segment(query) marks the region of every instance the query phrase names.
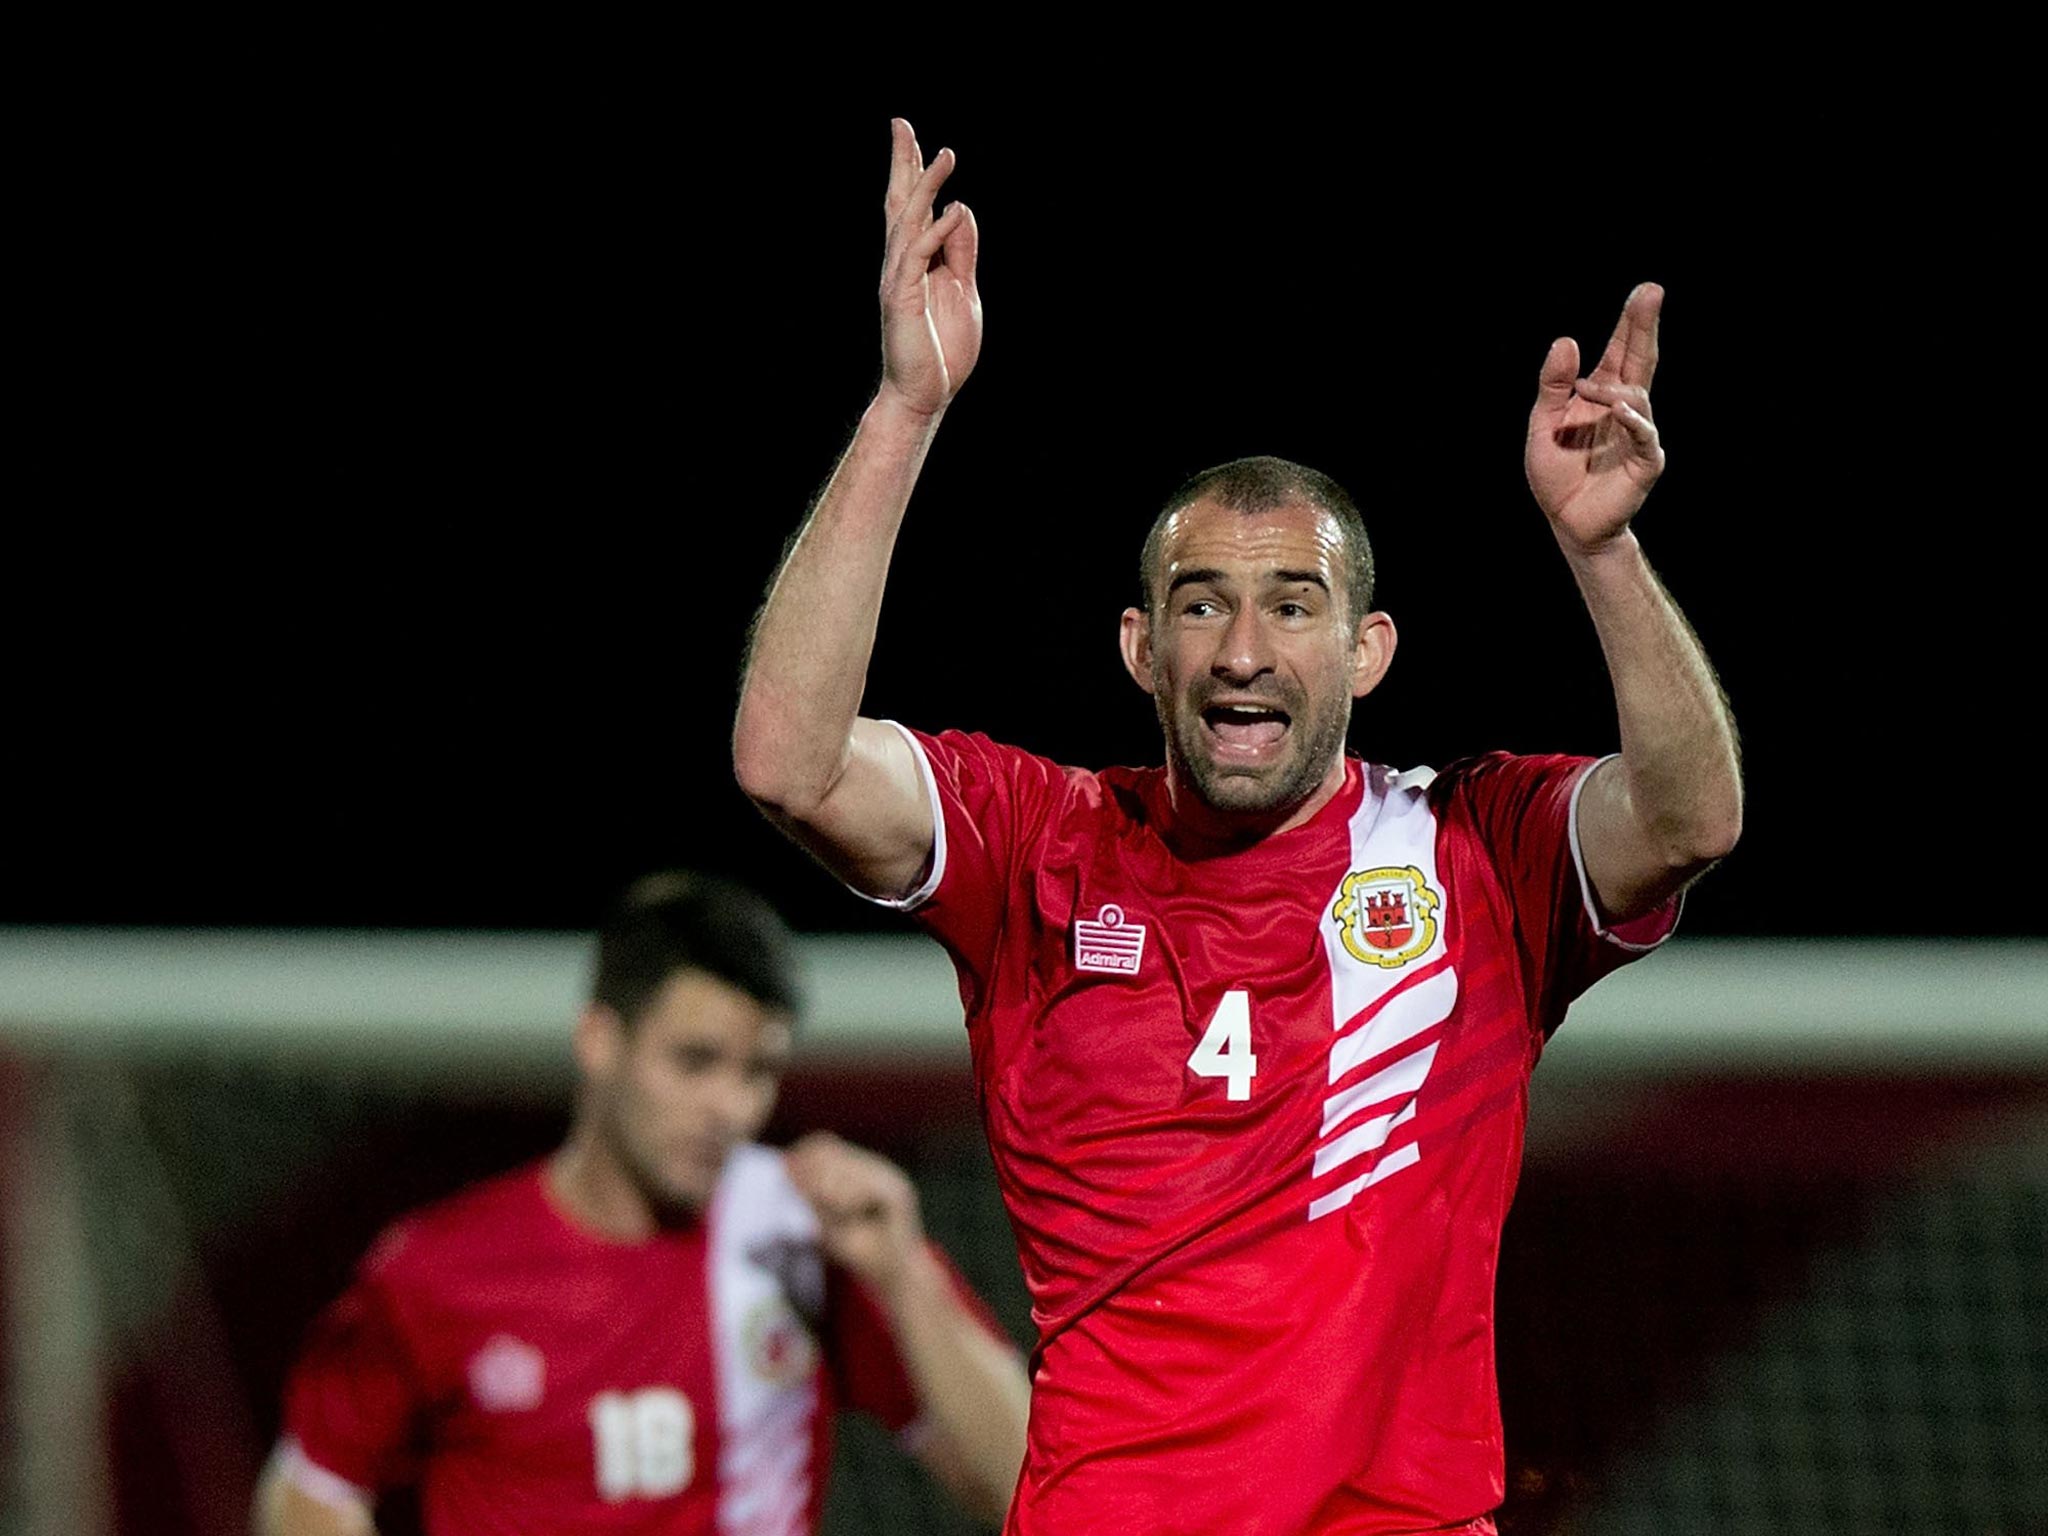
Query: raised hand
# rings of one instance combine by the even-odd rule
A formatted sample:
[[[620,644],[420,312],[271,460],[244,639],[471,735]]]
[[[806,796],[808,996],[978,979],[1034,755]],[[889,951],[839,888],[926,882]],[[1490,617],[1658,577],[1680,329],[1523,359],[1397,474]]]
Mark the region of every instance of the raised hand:
[[[1580,356],[1576,342],[1568,337],[1554,341],[1545,359],[1525,445],[1525,470],[1533,493],[1561,539],[1583,550],[1595,550],[1624,532],[1663,469],[1665,458],[1652,416],[1649,389],[1658,361],[1657,329],[1664,291],[1648,282],[1634,289],[1598,364],[1587,378],[1577,378]]]
[[[894,392],[904,404],[925,415],[936,414],[954,397],[976,362],[982,340],[982,307],[976,283],[978,232],[972,212],[957,200],[934,217],[934,198],[956,165],[952,150],[942,148],[927,168],[909,122],[892,120],[893,154],[885,211],[887,238],[880,288],[885,390]]]
[[[784,1157],[791,1181],[818,1215],[824,1252],[887,1297],[923,1252],[924,1240],[916,1193],[907,1176],[890,1161],[823,1131],[801,1138]]]

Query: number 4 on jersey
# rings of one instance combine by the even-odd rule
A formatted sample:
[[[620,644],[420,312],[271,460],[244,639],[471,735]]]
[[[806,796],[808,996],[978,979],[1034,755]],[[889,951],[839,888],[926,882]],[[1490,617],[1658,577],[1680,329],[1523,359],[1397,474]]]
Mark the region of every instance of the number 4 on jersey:
[[[1248,1101],[1258,1064],[1252,1049],[1249,992],[1241,988],[1226,992],[1187,1063],[1190,1070],[1202,1077],[1221,1077],[1227,1080],[1227,1098],[1232,1101]]]

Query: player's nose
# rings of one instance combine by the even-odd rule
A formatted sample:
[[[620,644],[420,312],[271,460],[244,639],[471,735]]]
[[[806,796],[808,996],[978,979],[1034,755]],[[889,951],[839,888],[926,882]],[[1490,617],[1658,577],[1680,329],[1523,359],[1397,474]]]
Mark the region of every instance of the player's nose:
[[[1249,604],[1236,610],[1219,639],[1219,648],[1212,662],[1212,674],[1227,681],[1248,682],[1271,667],[1272,661],[1268,637],[1258,612]]]
[[[718,1133],[728,1139],[742,1139],[753,1135],[757,1128],[753,1123],[759,1112],[761,1096],[759,1090],[746,1073],[735,1071],[717,1074],[707,1093],[707,1109]]]

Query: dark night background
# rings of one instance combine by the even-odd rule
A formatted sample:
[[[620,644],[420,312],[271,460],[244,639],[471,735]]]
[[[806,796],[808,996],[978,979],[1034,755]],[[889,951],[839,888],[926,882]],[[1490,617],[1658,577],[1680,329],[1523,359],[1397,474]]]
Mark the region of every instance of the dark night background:
[[[1071,762],[1155,761],[1157,726],[1116,663],[1113,635],[1152,508],[1185,473],[1240,453],[1281,452],[1334,472],[1364,505],[1402,645],[1392,678],[1353,721],[1353,747],[1403,765],[1492,748],[1609,750],[1612,712],[1592,631],[1520,476],[1520,434],[1545,344],[1565,332],[1596,355],[1632,282],[1653,277],[1669,290],[1656,402],[1672,464],[1637,527],[1721,671],[1744,732],[1752,790],[1746,846],[1693,900],[1693,933],[2040,933],[2033,812],[1989,830],[1990,807],[2031,807],[2040,661],[2028,558],[2033,305],[2020,290],[2015,189],[1989,140],[1964,157],[1872,111],[1759,109],[1677,147],[1607,132],[1595,118],[1431,121],[1173,91],[1051,100],[876,90],[718,110],[628,88],[300,91],[287,70],[259,93],[184,103],[162,132],[122,136],[50,316],[66,338],[27,410],[6,611],[11,830],[0,877],[0,922],[584,928],[619,881],[652,865],[693,862],[759,881],[808,929],[881,925],[774,836],[732,787],[726,749],[742,634],[783,541],[830,468],[877,375],[873,303],[890,112],[962,157],[953,187],[981,217],[987,347],[928,465],[894,569],[867,707],[920,725],[976,727]]]

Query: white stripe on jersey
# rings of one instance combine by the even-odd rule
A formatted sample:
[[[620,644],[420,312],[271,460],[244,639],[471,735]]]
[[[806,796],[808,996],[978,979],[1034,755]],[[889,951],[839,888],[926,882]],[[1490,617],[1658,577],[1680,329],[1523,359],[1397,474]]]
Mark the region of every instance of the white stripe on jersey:
[[[1389,997],[1365,1026],[1339,1038],[1332,1049],[1328,1079],[1333,1086],[1351,1069],[1412,1039],[1447,1018],[1456,1000],[1459,984],[1454,970],[1447,968]]]
[[[722,1536],[788,1536],[801,1530],[814,1481],[823,1471],[812,1466],[815,1418],[821,1408],[814,1369],[801,1370],[778,1382],[757,1371],[750,1357],[765,1321],[787,1311],[787,1290],[776,1260],[815,1252],[819,1232],[815,1215],[790,1182],[780,1154],[759,1146],[742,1146],[730,1158],[709,1217],[712,1342],[718,1384],[720,1436],[718,1526]]]
[[[1448,1017],[1457,1001],[1456,971],[1448,966],[1418,983],[1411,979],[1444,955],[1445,927],[1441,921],[1429,948],[1395,969],[1362,963],[1350,956],[1334,918],[1325,917],[1323,935],[1331,982],[1333,1040],[1327,1080],[1334,1089],[1351,1070],[1409,1043]],[[1312,1181],[1364,1155],[1380,1152],[1394,1132],[1416,1118],[1416,1100],[1436,1056],[1436,1041],[1385,1064],[1365,1079],[1340,1089],[1324,1101],[1319,1144],[1312,1159]],[[1413,866],[1441,897],[1443,889],[1436,867],[1436,824],[1426,793],[1435,773],[1428,768],[1393,774],[1369,764],[1361,804],[1351,819],[1349,872]],[[1309,1202],[1308,1219],[1314,1220],[1345,1207],[1366,1187],[1421,1160],[1419,1145],[1412,1140],[1377,1157],[1368,1169]],[[1389,1106],[1384,1113],[1340,1130],[1351,1115],[1382,1102]],[[1342,884],[1330,896],[1325,912],[1334,911]],[[1374,1015],[1360,1027],[1342,1033],[1367,1012]]]
[[[1325,1103],[1324,1136],[1356,1108],[1407,1095],[1406,1107],[1397,1113],[1384,1114],[1358,1125],[1320,1147],[1315,1156],[1313,1172],[1318,1177],[1340,1163],[1381,1146],[1392,1129],[1414,1117],[1414,1096],[1427,1076],[1438,1048],[1435,1043],[1400,1060]]]

